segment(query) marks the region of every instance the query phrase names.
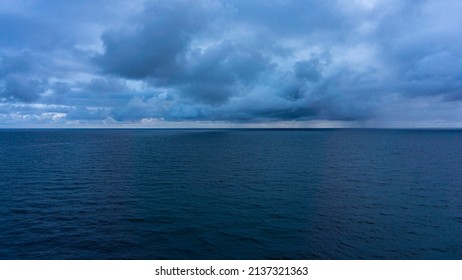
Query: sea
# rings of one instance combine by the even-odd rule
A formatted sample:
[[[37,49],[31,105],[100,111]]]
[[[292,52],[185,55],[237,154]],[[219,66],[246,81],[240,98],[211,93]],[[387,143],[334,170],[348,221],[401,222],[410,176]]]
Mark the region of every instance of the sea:
[[[217,129],[213,130],[107,129],[0,129],[0,259],[88,259],[92,260],[139,259],[287,259],[298,260],[337,259],[462,259],[462,130],[308,129]]]

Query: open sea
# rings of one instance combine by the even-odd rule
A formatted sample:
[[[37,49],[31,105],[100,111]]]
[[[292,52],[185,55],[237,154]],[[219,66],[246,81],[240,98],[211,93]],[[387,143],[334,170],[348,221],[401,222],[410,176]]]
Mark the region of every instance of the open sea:
[[[0,130],[0,259],[462,259],[462,130],[371,130],[363,129],[281,130],[178,130],[120,129],[19,130]]]

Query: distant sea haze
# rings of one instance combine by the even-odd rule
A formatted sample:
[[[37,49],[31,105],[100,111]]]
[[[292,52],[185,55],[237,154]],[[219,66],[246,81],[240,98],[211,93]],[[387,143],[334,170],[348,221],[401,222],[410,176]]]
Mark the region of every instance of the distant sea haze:
[[[366,130],[344,129],[320,130],[147,130],[76,129],[72,130],[0,130],[0,259],[462,259],[462,130]]]

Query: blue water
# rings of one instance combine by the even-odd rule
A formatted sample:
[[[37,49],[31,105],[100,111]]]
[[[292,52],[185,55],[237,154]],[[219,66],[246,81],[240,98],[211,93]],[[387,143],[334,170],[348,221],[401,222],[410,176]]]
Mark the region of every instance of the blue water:
[[[400,130],[0,130],[0,259],[462,259],[462,131]]]

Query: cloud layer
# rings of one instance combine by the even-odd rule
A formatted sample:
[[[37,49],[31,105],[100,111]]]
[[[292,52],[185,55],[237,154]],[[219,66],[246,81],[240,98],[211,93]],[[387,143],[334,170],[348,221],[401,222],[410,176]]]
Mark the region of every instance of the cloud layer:
[[[279,126],[310,126],[314,124],[339,124],[356,126],[462,126],[462,59],[461,2],[454,0],[432,0],[400,1],[396,0],[312,1],[267,1],[173,0],[133,1],[85,0],[76,2],[40,0],[22,1],[6,1],[0,3],[0,126],[119,126],[128,125],[151,126],[189,126],[193,123],[221,126],[246,126],[250,125]]]

